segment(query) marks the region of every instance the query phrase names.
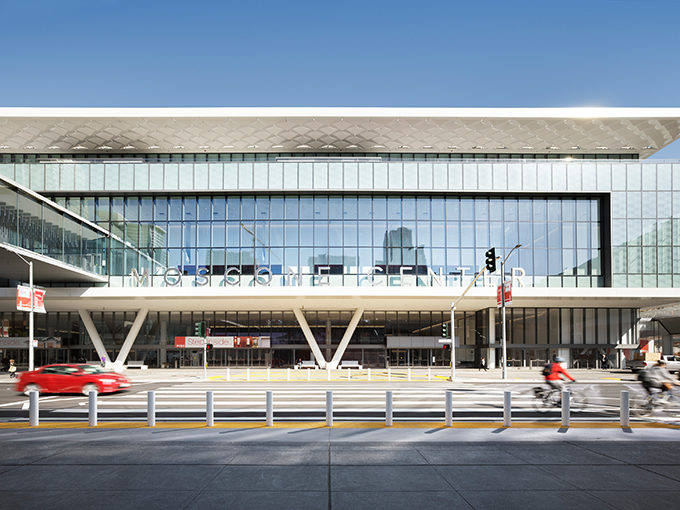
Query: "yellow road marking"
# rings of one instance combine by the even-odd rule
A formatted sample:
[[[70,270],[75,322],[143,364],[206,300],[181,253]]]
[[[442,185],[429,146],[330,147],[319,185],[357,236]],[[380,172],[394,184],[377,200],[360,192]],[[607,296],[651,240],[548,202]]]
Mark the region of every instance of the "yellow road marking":
[[[502,422],[454,422],[451,427],[446,427],[443,422],[394,422],[393,427],[388,427],[382,422],[337,422],[331,427],[327,427],[324,422],[282,422],[274,423],[273,427],[268,427],[262,422],[216,422],[213,428],[244,429],[264,429],[269,428],[292,429],[310,429],[331,428],[354,429],[381,429],[385,428],[420,429],[490,429],[506,428]],[[37,427],[32,427],[26,422],[0,423],[0,428],[5,430],[34,428],[57,429],[85,429],[90,428],[86,422],[44,422]],[[155,428],[175,429],[191,429],[208,428],[204,422],[157,422]],[[617,429],[622,427],[617,422],[572,422],[569,428],[590,429]],[[96,428],[111,429],[125,429],[148,428],[146,422],[100,422]],[[558,429],[563,428],[559,422],[515,422],[510,428],[527,428]],[[656,428],[680,430],[680,425],[669,424],[665,423],[642,422],[631,423],[629,428]]]

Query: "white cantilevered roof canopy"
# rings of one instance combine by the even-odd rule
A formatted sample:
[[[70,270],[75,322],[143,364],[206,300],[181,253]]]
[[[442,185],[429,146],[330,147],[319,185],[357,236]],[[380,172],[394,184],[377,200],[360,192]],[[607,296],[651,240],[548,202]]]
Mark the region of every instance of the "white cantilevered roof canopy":
[[[70,154],[143,153],[244,153],[303,153],[307,152],[340,153],[391,153],[636,154],[647,157],[680,137],[680,108],[309,108],[0,108],[0,153]]]

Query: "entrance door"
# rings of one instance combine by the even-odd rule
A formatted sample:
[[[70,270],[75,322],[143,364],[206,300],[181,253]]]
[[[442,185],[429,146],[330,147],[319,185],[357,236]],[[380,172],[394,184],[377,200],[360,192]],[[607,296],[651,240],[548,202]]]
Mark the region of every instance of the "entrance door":
[[[405,349],[390,349],[390,366],[404,366],[408,365],[408,351]]]

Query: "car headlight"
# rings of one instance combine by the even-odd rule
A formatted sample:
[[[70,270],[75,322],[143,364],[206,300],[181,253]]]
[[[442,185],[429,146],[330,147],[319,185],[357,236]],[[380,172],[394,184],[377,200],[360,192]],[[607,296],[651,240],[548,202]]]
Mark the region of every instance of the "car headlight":
[[[105,384],[112,384],[118,382],[114,379],[102,378],[104,379],[100,379],[101,382]]]

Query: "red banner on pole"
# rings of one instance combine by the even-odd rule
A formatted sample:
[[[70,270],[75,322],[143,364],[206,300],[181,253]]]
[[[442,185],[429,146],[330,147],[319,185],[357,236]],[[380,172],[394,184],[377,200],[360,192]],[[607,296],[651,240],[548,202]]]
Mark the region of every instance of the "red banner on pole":
[[[31,311],[31,296],[30,287],[29,286],[17,286],[17,310],[24,311]],[[41,313],[46,313],[44,303],[46,290],[33,288],[33,306],[34,312]]]
[[[505,288],[505,305],[507,306],[512,304],[512,285],[510,282],[506,282],[504,286]],[[502,290],[503,285],[498,285],[497,290],[497,307],[501,307],[503,303],[502,302],[502,296],[501,298]]]

